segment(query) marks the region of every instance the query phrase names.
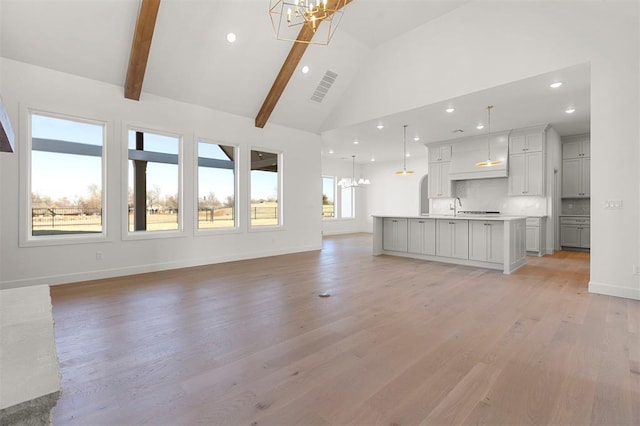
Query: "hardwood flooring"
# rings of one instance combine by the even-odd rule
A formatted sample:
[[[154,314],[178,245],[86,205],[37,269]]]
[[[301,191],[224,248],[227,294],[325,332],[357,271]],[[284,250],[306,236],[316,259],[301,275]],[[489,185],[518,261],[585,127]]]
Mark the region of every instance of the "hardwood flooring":
[[[528,257],[528,265],[508,277],[497,271],[371,254],[371,235],[360,234],[325,238],[322,252],[311,252],[52,287],[57,349],[61,364],[63,393],[53,413],[53,425],[323,425],[327,424],[398,425],[481,424],[494,425],[640,425],[640,302],[588,293],[589,253],[563,252],[541,258]],[[321,299],[318,294],[327,290],[332,296]]]

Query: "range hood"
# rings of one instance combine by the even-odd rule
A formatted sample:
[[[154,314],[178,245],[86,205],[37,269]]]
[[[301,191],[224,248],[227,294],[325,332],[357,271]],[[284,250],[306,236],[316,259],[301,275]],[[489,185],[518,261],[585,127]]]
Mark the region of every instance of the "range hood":
[[[508,143],[510,131],[492,133],[490,137],[491,155],[491,160],[500,160],[502,164],[490,167],[480,167],[476,166],[477,163],[487,160],[488,154],[487,135],[456,139],[452,143],[452,151],[449,175],[450,180],[459,180],[480,179],[504,177],[508,177]]]

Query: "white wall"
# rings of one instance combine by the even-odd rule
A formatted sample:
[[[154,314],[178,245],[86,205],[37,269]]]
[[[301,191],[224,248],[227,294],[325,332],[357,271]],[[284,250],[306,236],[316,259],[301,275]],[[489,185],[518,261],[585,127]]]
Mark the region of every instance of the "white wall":
[[[423,177],[428,174],[428,167],[426,154],[407,158],[407,169],[415,172],[411,175],[399,176],[394,173],[403,168],[402,160],[387,162],[377,162],[368,164],[363,168],[372,181],[371,189],[368,194],[366,215],[365,220],[370,233],[373,225],[371,215],[420,215],[420,184]]]
[[[320,136],[269,124],[264,130],[254,127],[254,120],[142,93],[141,102],[126,100],[120,87],[0,58],[0,70],[3,76],[0,88],[19,141],[16,154],[0,156],[0,203],[2,210],[0,253],[0,289],[37,284],[53,284],[271,255],[291,252],[320,249],[321,245],[320,192]],[[20,165],[20,157],[25,156],[26,108],[31,108],[107,121],[107,207],[108,233],[106,242],[47,246],[23,247],[19,245],[19,222],[29,219],[29,213],[20,208],[21,200],[18,182],[26,179],[26,172]],[[183,185],[184,235],[176,238],[163,238],[147,240],[123,240],[125,198],[122,193],[126,170],[123,158],[126,147],[123,135],[127,125],[135,125],[152,130],[166,131],[183,135]],[[241,225],[238,232],[212,236],[195,235],[193,208],[195,202],[194,167],[194,141],[197,136],[228,144],[238,144],[240,151],[240,177],[239,210]],[[252,231],[247,229],[248,195],[248,153],[253,146],[283,152],[283,204],[284,228],[277,230]],[[103,252],[103,261],[96,260],[96,251]]]
[[[322,229],[323,235],[329,235],[344,234],[362,232],[371,232],[370,228],[366,228],[365,222],[367,197],[370,192],[375,190],[377,182],[373,181],[372,184],[358,187],[355,191],[355,218],[349,218],[343,219],[338,217],[334,219],[324,219],[322,222]],[[338,180],[342,178],[352,178],[353,174],[353,164],[351,158],[336,158],[329,156],[324,156],[322,159],[322,176],[333,176]],[[362,164],[356,164],[355,171],[356,179],[370,177],[363,172]],[[336,193],[336,199],[338,200],[337,209],[339,209],[340,189],[338,186]]]
[[[585,62],[591,63],[591,129],[592,235],[590,291],[640,299],[640,276],[633,275],[632,265],[640,263],[640,194],[638,190],[640,163],[640,110],[639,71],[640,67],[639,6],[636,0],[607,2],[525,1],[474,1],[381,46],[372,52],[361,73],[327,121],[326,130],[370,120]],[[603,210],[605,199],[623,199],[624,210]]]

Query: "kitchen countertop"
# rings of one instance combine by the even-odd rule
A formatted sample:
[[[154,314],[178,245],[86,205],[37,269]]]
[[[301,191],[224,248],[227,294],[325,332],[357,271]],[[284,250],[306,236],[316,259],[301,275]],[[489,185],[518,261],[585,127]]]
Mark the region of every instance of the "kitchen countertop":
[[[525,220],[526,216],[493,215],[460,215],[456,216],[452,215],[447,215],[429,214],[427,215],[372,215],[372,217],[385,218],[396,218],[419,219],[443,219],[450,220],[454,219],[463,220],[491,220],[502,221]]]
[[[561,214],[560,217],[585,217],[589,218],[590,216],[591,215],[577,214]]]

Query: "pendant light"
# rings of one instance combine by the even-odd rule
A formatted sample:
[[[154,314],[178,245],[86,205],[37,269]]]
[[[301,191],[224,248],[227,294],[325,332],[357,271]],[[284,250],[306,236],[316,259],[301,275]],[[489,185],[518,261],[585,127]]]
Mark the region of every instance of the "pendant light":
[[[360,178],[359,180],[356,180],[355,175],[355,155],[352,155],[352,179],[342,178],[338,183],[338,185],[343,188],[348,188],[357,187],[361,185],[369,185],[370,183],[369,179]]]
[[[402,175],[400,176],[410,175],[414,173],[412,170],[407,170],[406,163],[406,157],[407,159],[406,150],[406,129],[408,125],[404,124],[406,125],[403,125],[403,168],[401,171],[397,171],[395,175]]]
[[[487,108],[488,115],[488,119],[487,124],[488,124],[487,137],[487,142],[488,156],[487,160],[480,162],[476,163],[476,167],[491,167],[496,166],[502,164],[502,161],[498,160],[492,160],[491,157],[490,139],[491,129],[491,121],[490,121],[492,105],[488,105]]]

